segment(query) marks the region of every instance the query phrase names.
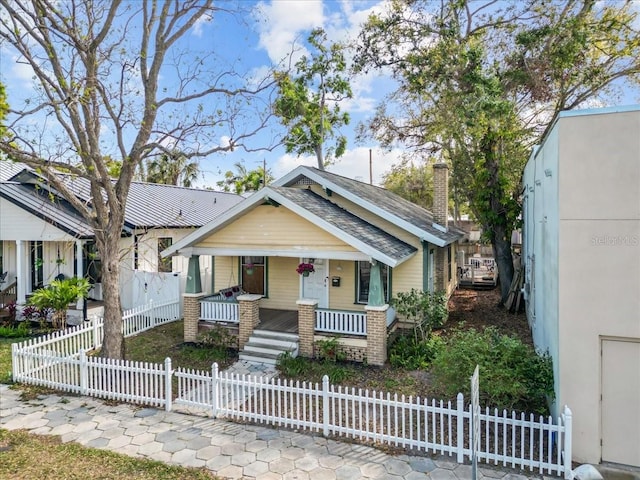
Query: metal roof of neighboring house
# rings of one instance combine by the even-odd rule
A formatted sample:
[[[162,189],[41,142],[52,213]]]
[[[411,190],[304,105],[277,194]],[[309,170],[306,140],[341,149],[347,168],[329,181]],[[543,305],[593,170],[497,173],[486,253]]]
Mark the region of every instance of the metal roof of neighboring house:
[[[49,197],[48,192],[38,189],[31,185],[24,185],[16,183],[6,182],[0,182],[0,196],[10,202],[75,237],[82,239],[93,237],[93,229],[66,201],[58,199],[53,200]]]
[[[362,219],[322,197],[310,190],[305,189],[278,187],[269,188],[298,205],[315,217],[319,218],[350,236],[400,263],[415,253],[417,249],[410,245]]]
[[[435,225],[433,214],[427,210],[383,188],[365,183],[312,167],[300,166],[274,183],[275,186],[293,186],[305,177],[340,195],[429,242],[441,246],[453,243],[464,236],[465,232],[450,225],[445,232],[442,227]]]
[[[244,199],[240,196],[232,193],[188,188],[169,185],[140,182],[132,182],[127,200],[125,215],[125,226],[132,228],[180,228],[199,227],[207,223],[225,211]],[[86,202],[91,199],[90,190],[90,184],[87,179],[64,174],[60,174],[68,188],[79,198]],[[10,178],[26,183],[30,178],[42,182],[46,181],[35,172],[23,169]]]
[[[30,168],[23,164],[18,162],[14,162],[9,160],[0,160],[0,182],[4,182],[15,176],[15,175],[24,170]]]

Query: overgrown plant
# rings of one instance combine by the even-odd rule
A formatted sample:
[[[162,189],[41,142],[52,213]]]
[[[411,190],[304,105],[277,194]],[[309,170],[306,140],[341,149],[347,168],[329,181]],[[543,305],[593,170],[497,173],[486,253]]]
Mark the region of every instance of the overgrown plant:
[[[341,362],[346,360],[346,353],[341,350],[340,346],[339,337],[333,337],[329,339],[320,340],[316,341],[317,355],[320,360],[332,362]]]
[[[409,370],[424,370],[429,367],[433,359],[444,346],[442,339],[437,336],[432,336],[426,340],[417,339],[413,336],[409,335],[401,335],[395,339],[389,348],[389,362],[392,366]]]
[[[402,316],[409,322],[413,324],[415,342],[428,340],[431,332],[435,328],[440,328],[446,323],[448,316],[447,298],[444,292],[430,292],[414,289],[408,292],[399,292],[391,301],[392,306],[396,309],[397,313]]]
[[[237,350],[237,339],[230,333],[228,329],[221,326],[216,326],[201,336],[201,344],[212,349],[216,358],[224,359],[228,358],[231,350]]]
[[[433,360],[432,369],[435,385],[446,395],[452,397],[461,391],[468,399],[470,391],[470,378],[477,364],[479,365],[480,381],[480,398],[482,403],[488,406],[503,409],[514,409],[531,412],[547,413],[547,398],[553,398],[554,392],[553,371],[551,358],[547,355],[538,355],[531,346],[524,344],[520,339],[500,333],[495,327],[489,327],[481,332],[474,330],[456,330],[446,342],[446,347],[440,350]]]
[[[86,298],[91,286],[88,280],[83,278],[74,277],[68,279],[52,281],[50,285],[44,288],[35,291],[29,300],[29,304],[41,309],[53,309],[52,322],[54,328],[61,328],[65,325],[68,306],[73,303],[82,298]]]

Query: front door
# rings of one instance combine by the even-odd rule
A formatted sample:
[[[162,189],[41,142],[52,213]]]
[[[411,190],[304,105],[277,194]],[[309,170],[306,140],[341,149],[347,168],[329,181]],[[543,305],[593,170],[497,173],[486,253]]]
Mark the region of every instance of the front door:
[[[313,263],[315,271],[306,277],[301,275],[301,298],[318,300],[318,308],[328,308],[328,278],[327,274],[328,270],[328,260],[322,259],[309,259],[308,262]]]

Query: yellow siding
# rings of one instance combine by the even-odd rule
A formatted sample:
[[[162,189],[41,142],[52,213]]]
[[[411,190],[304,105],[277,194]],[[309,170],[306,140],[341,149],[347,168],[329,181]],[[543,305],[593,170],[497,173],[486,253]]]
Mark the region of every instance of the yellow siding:
[[[288,310],[297,310],[296,302],[299,298],[299,289],[300,281],[296,269],[299,262],[299,258],[279,257],[270,257],[268,260],[267,280],[268,298],[263,299],[260,303],[261,307]]]
[[[219,247],[232,246],[236,248],[250,248],[257,247],[261,249],[304,248],[328,251],[356,251],[355,249],[318,227],[282,206],[277,208],[269,205],[264,205],[256,208],[201,242],[195,247]]]
[[[215,256],[215,264],[213,293],[225,288],[240,284],[238,277],[238,257],[231,257]]]
[[[409,291],[413,288],[420,290],[422,290],[423,286],[422,265],[423,267],[423,250],[421,246],[418,251],[412,258],[400,265],[392,271],[392,296],[398,295],[396,293]]]
[[[332,260],[329,264],[330,268],[329,277],[329,307],[333,309],[346,310],[364,310],[364,305],[355,304],[355,280],[356,282],[355,268],[356,262],[352,261],[344,261]],[[332,277],[340,277],[341,281],[340,287],[332,287],[330,282]],[[341,272],[337,268],[342,268]]]

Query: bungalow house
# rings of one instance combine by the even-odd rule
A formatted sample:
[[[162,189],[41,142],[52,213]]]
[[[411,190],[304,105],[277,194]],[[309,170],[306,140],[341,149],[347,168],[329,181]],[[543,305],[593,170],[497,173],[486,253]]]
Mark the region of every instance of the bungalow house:
[[[448,170],[445,164],[436,164],[435,169],[435,207],[432,213],[384,189],[310,167],[300,166],[272,184],[262,189],[165,250],[163,256],[179,255],[190,259],[189,279],[184,299],[185,341],[195,341],[199,320],[236,323],[242,358],[273,362],[278,353],[279,339],[292,346],[303,356],[313,357],[316,341],[338,334],[341,347],[350,359],[377,365],[385,363],[387,334],[396,317],[387,305],[394,294],[413,289],[451,293],[457,284],[456,243],[465,234],[448,224]],[[202,255],[214,257],[214,288],[208,292],[202,287],[196,266]],[[311,273],[303,273],[304,265],[313,267]]]
[[[47,184],[46,180],[35,171],[21,164],[0,160],[0,273],[7,273],[0,290],[15,282],[17,303],[23,304],[30,293],[57,278],[76,276],[80,272],[94,284],[89,297],[101,301],[101,262],[96,250],[92,228],[74,208]],[[183,289],[186,282],[186,267],[181,258],[164,259],[159,256],[160,252],[242,200],[240,196],[234,194],[133,181],[128,199],[124,227],[121,233],[121,293],[123,308],[130,308],[148,299],[159,301],[180,297],[180,282]],[[67,174],[64,181],[82,201],[89,202],[88,181]],[[199,267],[205,280],[211,279],[211,258],[202,257]]]
[[[523,174],[523,239],[522,260],[525,267],[525,283],[526,313],[537,349],[548,352],[553,360],[555,387],[554,415],[560,412],[564,404],[569,405],[573,413],[573,460],[582,463],[612,462],[640,467],[640,106],[562,112],[542,143],[532,153]]]

